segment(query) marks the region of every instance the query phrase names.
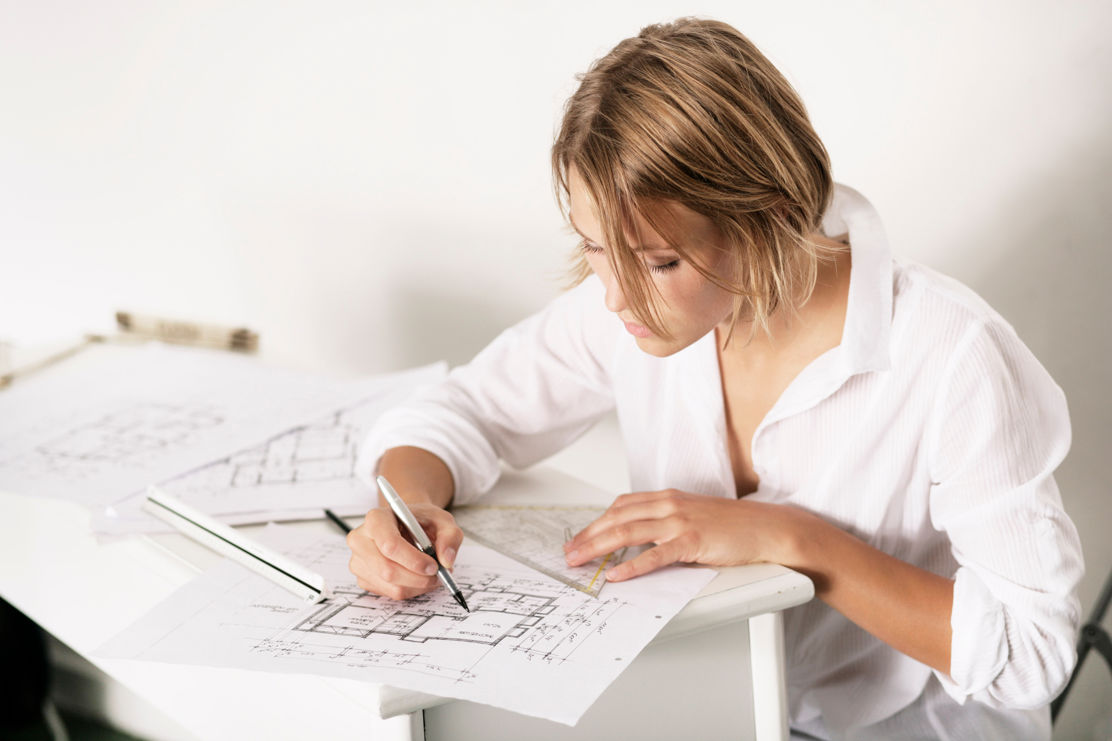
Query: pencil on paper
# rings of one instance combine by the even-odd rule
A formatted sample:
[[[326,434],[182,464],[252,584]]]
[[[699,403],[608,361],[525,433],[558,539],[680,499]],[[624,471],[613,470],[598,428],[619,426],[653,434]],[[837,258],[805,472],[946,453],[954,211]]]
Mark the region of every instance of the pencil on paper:
[[[330,509],[326,508],[323,511],[326,517],[339,527],[344,533],[349,533],[352,529],[345,521]]]

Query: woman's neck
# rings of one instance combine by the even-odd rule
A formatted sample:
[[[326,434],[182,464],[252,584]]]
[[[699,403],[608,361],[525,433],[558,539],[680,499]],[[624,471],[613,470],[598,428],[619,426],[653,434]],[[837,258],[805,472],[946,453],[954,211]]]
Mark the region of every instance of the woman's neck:
[[[831,238],[815,233],[809,239],[826,250],[818,263],[815,286],[806,300],[796,304],[795,311],[781,307],[770,317],[768,333],[758,328],[754,333],[751,320],[742,317],[733,327],[732,334],[727,345],[728,327],[720,326],[716,332],[723,362],[749,364],[756,361],[802,349],[800,345],[812,348],[818,345],[833,347],[840,344],[847,306],[852,258],[846,236]]]

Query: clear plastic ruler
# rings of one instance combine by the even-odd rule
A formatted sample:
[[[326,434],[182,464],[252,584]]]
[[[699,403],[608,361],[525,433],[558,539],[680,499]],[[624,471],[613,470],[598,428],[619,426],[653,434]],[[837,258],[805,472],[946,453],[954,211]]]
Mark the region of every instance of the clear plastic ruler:
[[[605,584],[604,570],[620,562],[625,554],[626,548],[577,567],[570,567],[566,564],[563,547],[565,542],[601,515],[606,509],[593,507],[467,505],[453,508],[452,513],[460,527],[468,537],[513,559],[596,598]]]

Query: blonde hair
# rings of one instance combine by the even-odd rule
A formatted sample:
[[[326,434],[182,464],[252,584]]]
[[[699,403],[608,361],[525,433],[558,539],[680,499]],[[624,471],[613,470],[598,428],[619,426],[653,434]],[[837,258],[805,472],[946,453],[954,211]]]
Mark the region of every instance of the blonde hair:
[[[688,18],[646,27],[593,63],[568,102],[551,154],[557,200],[568,217],[569,171],[574,167],[597,211],[611,267],[635,316],[657,335],[666,336],[653,283],[624,236],[633,229],[633,214],[640,216],[707,279],[735,295],[734,322],[749,306],[753,331],[769,329],[769,317],[781,306],[793,311],[811,296],[825,248],[808,241],[807,235],[818,230],[833,190],[828,153],[809,122],[803,103],[788,82],[748,39],[730,25],[715,21]],[[724,238],[732,274],[718,274],[692,258],[689,247],[669,224],[668,202],[680,204],[710,219]],[[580,252],[574,283],[591,273]]]

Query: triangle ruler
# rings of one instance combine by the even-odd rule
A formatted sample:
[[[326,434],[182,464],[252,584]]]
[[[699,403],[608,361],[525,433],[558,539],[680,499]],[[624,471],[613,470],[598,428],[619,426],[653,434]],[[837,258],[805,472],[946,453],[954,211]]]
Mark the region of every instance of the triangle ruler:
[[[605,508],[591,507],[464,505],[452,509],[451,513],[466,536],[515,560],[578,590],[597,597],[606,582],[603,571],[622,561],[626,548],[577,567],[569,567],[566,563],[562,545],[605,512]]]

